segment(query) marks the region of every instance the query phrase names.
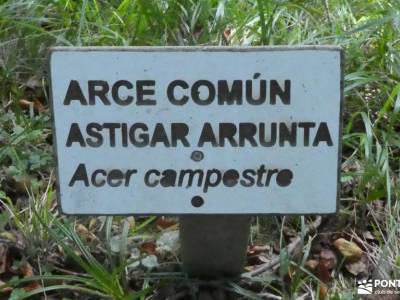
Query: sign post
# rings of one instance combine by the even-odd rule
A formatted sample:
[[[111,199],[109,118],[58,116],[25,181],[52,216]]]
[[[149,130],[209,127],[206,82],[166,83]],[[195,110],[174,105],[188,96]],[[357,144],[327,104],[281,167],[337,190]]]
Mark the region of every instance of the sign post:
[[[58,171],[58,197],[60,210],[65,214],[80,215],[181,215],[182,256],[186,270],[190,273],[201,275],[212,272],[218,274],[237,274],[242,268],[251,215],[270,214],[327,214],[336,212],[339,183],[341,137],[342,53],[339,48],[328,46],[307,46],[303,47],[253,47],[249,48],[211,47],[53,48],[50,57],[51,92]]]
[[[236,216],[224,215],[191,215],[180,217],[180,229],[181,253],[184,270],[190,275],[207,278],[234,277],[241,273],[245,264],[246,252],[249,236],[251,216],[245,215]]]

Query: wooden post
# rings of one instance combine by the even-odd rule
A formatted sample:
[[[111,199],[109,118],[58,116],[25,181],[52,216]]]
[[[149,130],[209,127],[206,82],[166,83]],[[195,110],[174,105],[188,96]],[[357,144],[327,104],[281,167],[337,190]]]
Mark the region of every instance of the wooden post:
[[[181,253],[184,271],[188,273],[190,276],[206,278],[235,277],[242,273],[246,258],[246,251],[249,237],[251,216],[245,215],[185,215],[180,217],[180,231]]]

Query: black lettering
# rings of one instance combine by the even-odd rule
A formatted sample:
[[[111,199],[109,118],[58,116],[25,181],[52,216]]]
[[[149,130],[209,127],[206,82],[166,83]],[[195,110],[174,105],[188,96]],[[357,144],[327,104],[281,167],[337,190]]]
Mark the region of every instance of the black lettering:
[[[231,89],[229,90],[228,84],[227,80],[218,80],[218,103],[219,105],[223,105],[225,104],[230,105],[234,104],[241,105],[242,103],[242,81],[240,80],[235,80],[233,81]]]
[[[199,170],[192,170],[188,169],[186,170],[181,170],[179,176],[178,185],[179,187],[183,186],[183,182],[186,175],[188,175],[189,176],[187,180],[186,188],[191,187],[193,183],[194,177],[196,175],[198,175],[197,186],[200,187],[202,183],[204,174],[203,170],[197,169]]]
[[[291,129],[284,123],[280,123],[279,126],[279,144],[280,146],[284,146],[286,141],[292,146],[296,146],[297,140],[297,131],[296,129],[297,125],[296,123],[292,123],[291,125]]]
[[[279,186],[284,187],[290,185],[293,178],[293,174],[291,170],[287,169],[282,169],[284,170],[280,170],[278,174],[277,173],[276,181]]]
[[[122,106],[125,106],[131,104],[133,100],[133,97],[129,95],[130,96],[125,97],[125,99],[122,99],[119,94],[119,89],[122,87],[124,87],[129,90],[133,88],[133,84],[130,82],[126,80],[120,80],[116,82],[115,82],[112,88],[112,96],[115,102],[118,104]]]
[[[160,183],[163,187],[171,187],[175,186],[176,178],[177,176],[176,171],[175,171],[171,169],[168,169],[162,172],[163,177],[161,178]]]
[[[147,171],[144,178],[144,183],[149,187],[154,187],[158,185],[159,184],[159,180],[157,180],[157,179],[152,182],[150,182],[150,176],[153,174],[157,176],[160,176],[160,172],[158,170],[152,169],[148,171]]]
[[[128,145],[128,140],[127,125],[126,123],[122,123],[121,126],[121,131],[122,145],[123,147],[127,147]]]
[[[155,94],[154,85],[155,87],[155,81],[153,80],[141,80],[136,82],[137,96],[137,105],[156,105],[156,100],[147,98],[144,98],[144,96],[154,96]],[[152,87],[149,89],[144,89],[147,87]]]
[[[332,146],[333,144],[329,130],[326,122],[321,122],[318,128],[313,144],[314,147],[319,145],[319,143],[324,142],[328,143],[327,144],[327,146]]]
[[[147,134],[148,128],[145,123],[134,123],[131,127],[129,131],[129,137],[132,144],[137,147],[144,147],[148,145],[149,143],[149,135]],[[138,140],[136,137],[136,131],[139,130],[139,129],[145,132],[141,133],[138,136]]]
[[[277,137],[277,124],[274,122],[272,122],[270,126],[271,128],[270,133],[270,137],[268,141],[266,139],[265,127],[265,123],[260,123],[259,126],[259,136],[260,144],[265,147],[271,147],[275,145]]]
[[[189,86],[185,81],[181,80],[173,80],[168,86],[167,91],[167,95],[168,99],[172,104],[181,106],[187,103],[189,98],[188,96],[184,95],[179,99],[176,98],[174,92],[175,87],[179,86],[180,87],[183,89],[187,89]]]
[[[87,101],[83,93],[78,81],[74,80],[71,80],[69,84],[67,92],[63,103],[64,105],[68,105],[70,104],[72,100],[78,100],[81,104],[82,105],[87,105]]]
[[[74,185],[76,181],[83,181],[84,185],[87,187],[89,186],[89,182],[86,169],[85,164],[79,164],[76,170],[69,183],[69,185],[70,187]]]
[[[202,147],[204,144],[209,142],[214,147],[218,147],[218,144],[214,133],[212,127],[210,123],[205,123],[203,126],[203,128],[199,139],[198,146],[198,147]]]
[[[116,137],[115,132],[116,134],[116,129],[120,128],[121,124],[119,123],[104,123],[103,126],[104,129],[109,129],[110,145],[111,147],[115,147],[116,141]]]
[[[211,103],[215,98],[216,92],[215,88],[211,82],[206,80],[197,80],[193,85],[191,89],[191,95],[194,102],[199,105],[207,105]],[[206,87],[208,91],[208,94],[206,98],[202,99],[200,97],[200,89],[202,86]]]
[[[225,146],[225,139],[226,139],[230,142],[231,146],[236,147],[238,146],[237,142],[235,141],[234,136],[235,135],[237,130],[235,124],[231,123],[220,123],[219,126],[219,146],[221,147]]]
[[[125,176],[126,176],[125,179],[125,186],[129,186],[130,180],[132,175],[136,174],[137,172],[137,170],[128,169]]]
[[[265,184],[265,185],[267,188],[270,184],[271,179],[273,175],[273,174],[278,173],[278,169],[272,169],[268,170],[266,179]]]
[[[103,143],[103,136],[98,132],[102,130],[102,126],[100,124],[96,123],[89,123],[86,127],[86,131],[88,136],[91,136],[87,138],[86,137],[86,142],[89,146],[94,147],[100,147]]]
[[[280,87],[279,83],[275,80],[271,80],[270,85],[270,104],[276,104],[276,97],[279,96],[283,104],[288,105],[289,105],[291,101],[290,96],[291,98],[291,81],[289,80],[285,80],[284,83],[284,90]]]
[[[232,187],[236,185],[240,176],[237,170],[232,169],[228,169],[223,175],[222,180],[224,185],[228,187]]]
[[[268,171],[265,169],[265,165],[261,165],[259,169],[257,171],[257,186],[261,187],[265,185],[262,182],[262,181],[264,174]]]
[[[72,143],[76,142],[80,144],[81,147],[86,147],[84,139],[81,132],[78,124],[76,123],[72,123],[70,128],[66,144],[66,147],[71,147]]]
[[[112,187],[117,187],[121,185],[123,181],[124,177],[124,173],[121,170],[117,169],[113,169],[108,173],[107,180],[108,185],[109,185]]]
[[[171,126],[171,132],[172,146],[175,147],[177,146],[177,141],[180,140],[182,144],[186,147],[189,147],[190,145],[186,138],[189,132],[189,127],[184,123],[172,123]]]
[[[240,123],[239,126],[239,146],[241,147],[245,146],[245,142],[246,140],[250,142],[250,143],[253,147],[258,146],[256,140],[254,139],[254,135],[255,137],[257,131],[257,127],[255,124],[251,123]]]
[[[96,180],[97,175],[100,174],[104,176],[104,178],[107,174],[105,170],[99,169],[94,171],[91,177],[91,181],[92,185],[96,187],[100,187],[104,185],[106,181],[105,179],[102,179],[99,181]]]
[[[206,174],[206,177],[203,189],[204,193],[206,193],[207,192],[209,187],[217,187],[221,180],[221,173],[220,171],[216,169],[211,169],[213,170],[208,170]],[[217,176],[216,177],[214,181],[211,181],[213,175]]]
[[[95,105],[96,100],[96,96],[97,97],[102,101],[104,105],[112,105],[107,97],[107,93],[109,92],[109,86],[107,82],[102,80],[90,80],[88,81],[89,99],[89,105]]]
[[[156,145],[156,143],[163,143],[165,147],[170,147],[170,143],[169,142],[168,137],[162,124],[163,123],[157,123],[155,127],[154,131],[150,144],[151,147],[155,147]]]
[[[260,105],[264,103],[266,99],[266,80],[260,80],[259,89],[259,93],[255,94],[260,96],[257,98],[254,97],[257,97],[253,95],[253,81],[251,80],[246,80],[246,99],[249,104],[254,105]]]
[[[250,169],[246,169],[245,171],[244,169],[242,176],[243,174],[243,179],[239,181],[242,186],[249,187],[253,186],[255,183],[254,175],[255,177],[257,173],[255,170]]]
[[[298,125],[299,128],[303,128],[304,130],[304,146],[309,146],[310,130],[310,128],[314,128],[316,124],[313,122],[299,122]]]

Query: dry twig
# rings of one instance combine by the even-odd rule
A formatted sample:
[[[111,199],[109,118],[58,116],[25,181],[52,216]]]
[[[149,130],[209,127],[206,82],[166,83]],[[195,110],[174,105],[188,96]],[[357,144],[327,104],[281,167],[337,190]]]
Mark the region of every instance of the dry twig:
[[[261,265],[257,268],[256,269],[249,272],[243,273],[242,276],[244,278],[253,277],[259,275],[276,266],[280,263],[280,257],[278,257],[266,263]],[[301,244],[302,246],[302,239],[299,235],[295,240],[290,243],[286,248],[289,255],[291,255],[297,251],[295,251]],[[315,229],[319,227],[321,223],[321,218],[319,215],[316,220],[312,223],[310,225],[306,226],[304,232],[304,236],[308,235],[311,232],[315,231]]]

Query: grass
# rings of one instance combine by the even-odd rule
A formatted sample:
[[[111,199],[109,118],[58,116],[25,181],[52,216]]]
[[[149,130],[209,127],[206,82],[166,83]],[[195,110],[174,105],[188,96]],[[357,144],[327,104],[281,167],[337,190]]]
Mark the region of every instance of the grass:
[[[17,273],[13,279],[3,272],[0,277],[6,284],[1,289],[13,287],[12,299],[24,299],[40,295],[68,295],[72,297],[89,294],[92,298],[146,299],[174,276],[146,276],[129,271],[129,240],[155,235],[154,217],[125,220],[120,218],[67,218],[59,215],[56,208],[53,171],[54,163],[50,142],[51,138],[48,105],[48,88],[46,58],[48,47],[103,45],[113,46],[158,45],[281,45],[334,44],[345,48],[345,88],[341,207],[339,218],[341,234],[348,233],[364,248],[372,265],[368,273],[390,278],[400,278],[399,193],[400,99],[400,1],[368,0],[310,0],[306,1],[264,0],[201,0],[158,1],[66,0],[2,0],[0,4],[0,201],[0,229],[8,247],[19,245],[17,261],[25,259],[33,266],[35,276],[28,277]],[[294,298],[304,296],[316,299],[321,298],[324,283],[304,266],[313,248],[313,241],[307,240],[299,258],[287,257],[283,252],[279,271],[262,275],[239,283],[217,283],[218,287],[245,299],[276,297]],[[289,226],[299,233],[304,223],[300,218],[289,219],[284,225],[282,218],[259,218],[253,238],[255,243],[272,243],[264,236],[274,228]],[[348,299],[355,289],[353,277],[339,268],[332,271],[333,280],[328,284],[330,288],[326,297],[333,299]],[[86,237],[77,235],[75,230],[79,224],[99,237],[95,243]],[[114,253],[110,244],[116,234],[120,237],[120,252]],[[30,291],[25,288],[28,281],[40,282],[40,287]],[[361,234],[369,230],[374,236],[374,243],[367,242]],[[285,239],[283,230],[276,230],[283,232],[271,238],[281,241],[283,246]],[[60,256],[62,261],[55,270],[53,256]],[[189,295],[197,295],[199,291],[193,291]]]

